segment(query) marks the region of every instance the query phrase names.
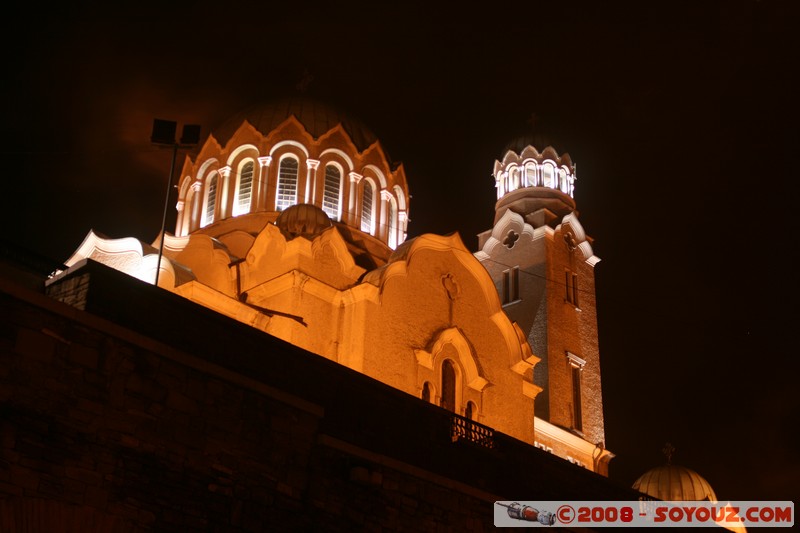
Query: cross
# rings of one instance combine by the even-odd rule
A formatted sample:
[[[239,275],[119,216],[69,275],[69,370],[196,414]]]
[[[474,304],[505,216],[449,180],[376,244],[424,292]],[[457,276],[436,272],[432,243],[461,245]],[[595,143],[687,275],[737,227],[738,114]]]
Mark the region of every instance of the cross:
[[[664,453],[667,458],[667,464],[671,464],[671,458],[674,452],[675,452],[675,448],[671,443],[667,442],[662,449],[662,453]]]

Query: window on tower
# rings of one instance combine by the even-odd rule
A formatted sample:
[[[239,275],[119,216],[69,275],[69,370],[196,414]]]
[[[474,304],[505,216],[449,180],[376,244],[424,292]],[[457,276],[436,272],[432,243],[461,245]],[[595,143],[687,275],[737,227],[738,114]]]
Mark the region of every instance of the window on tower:
[[[582,408],[581,373],[587,361],[567,351],[567,357],[571,374],[572,390],[572,428],[578,432],[582,432]]]
[[[554,179],[554,168],[552,164],[548,162],[543,165],[543,185],[546,187],[555,188],[556,186]]]
[[[276,210],[281,211],[297,203],[297,194],[298,172],[299,165],[298,160],[293,157],[285,157],[280,163],[277,187]]]
[[[502,272],[502,303],[505,304],[511,303],[519,300],[519,266],[515,266]]]
[[[578,294],[579,294],[578,287],[578,274],[568,269],[565,272],[565,300],[576,307],[579,305]]]
[[[525,177],[524,181],[527,186],[539,186],[537,175],[535,163],[529,162],[525,164],[524,170],[525,172]]]

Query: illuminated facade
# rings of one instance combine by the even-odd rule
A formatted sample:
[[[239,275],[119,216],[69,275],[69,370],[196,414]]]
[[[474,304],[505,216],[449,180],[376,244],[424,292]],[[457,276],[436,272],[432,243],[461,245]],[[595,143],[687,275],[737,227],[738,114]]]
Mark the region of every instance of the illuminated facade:
[[[212,133],[193,160],[187,158],[180,172],[176,234],[165,236],[158,286],[404,391],[605,475],[612,455],[604,445],[592,267],[597,261],[573,210],[574,169],[568,157],[556,155],[550,147],[540,154],[532,147],[510,152],[495,167],[499,198],[494,228],[480,237],[480,251],[472,255],[458,237],[427,234],[406,241],[410,197],[403,166],[392,164],[376,138],[362,125],[328,107],[305,100],[292,100],[252,108]],[[66,265],[71,266],[89,257],[147,281],[154,281],[160,241],[148,246],[135,239],[105,239],[91,232]]]

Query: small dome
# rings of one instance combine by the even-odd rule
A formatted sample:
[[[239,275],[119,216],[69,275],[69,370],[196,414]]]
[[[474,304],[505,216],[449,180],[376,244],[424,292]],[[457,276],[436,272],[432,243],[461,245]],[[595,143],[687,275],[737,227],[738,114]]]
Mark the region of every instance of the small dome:
[[[501,160],[506,154],[510,150],[518,154],[522,153],[528,146],[531,146],[542,152],[547,147],[553,146],[553,141],[549,136],[539,133],[527,133],[529,134],[520,135],[514,138],[505,145],[500,156]]]
[[[332,226],[332,222],[326,213],[318,207],[310,204],[296,204],[281,212],[275,223],[284,235],[290,239],[302,236],[310,240]]]
[[[632,488],[650,496],[665,501],[702,501],[706,500],[716,502],[717,498],[709,483],[696,472],[688,468],[667,464],[646,472],[635,481]]]

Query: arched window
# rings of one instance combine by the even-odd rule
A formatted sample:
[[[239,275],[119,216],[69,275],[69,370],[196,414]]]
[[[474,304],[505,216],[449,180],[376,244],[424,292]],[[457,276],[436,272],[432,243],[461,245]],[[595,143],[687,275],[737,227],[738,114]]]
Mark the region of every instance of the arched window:
[[[567,193],[568,191],[567,175],[565,170],[560,168],[559,173],[559,187],[562,192]]]
[[[442,377],[441,400],[441,407],[454,412],[456,411],[456,374],[453,362],[448,359],[445,359],[442,364]]]
[[[554,182],[554,170],[552,164],[546,162],[543,167],[543,179],[544,183],[543,184],[545,187],[556,188],[556,184]]]
[[[206,226],[214,222],[216,199],[218,177],[217,173],[214,173],[209,180],[206,190],[206,196],[203,210],[202,227]]]
[[[251,203],[254,168],[254,164],[251,160],[241,166],[237,182],[237,188],[236,201],[233,208],[233,216],[249,213]]]
[[[520,173],[518,167],[515,166],[510,169],[510,182],[509,190],[511,191],[516,190],[520,188]]]
[[[373,223],[374,217],[373,209],[374,203],[374,189],[371,181],[367,180],[364,180],[364,185],[362,189],[361,208],[361,230],[370,234],[374,232],[374,227]]]
[[[340,201],[341,173],[339,169],[334,165],[327,165],[325,168],[325,176],[323,198],[323,211],[332,219],[339,219],[340,215],[339,211]]]
[[[388,205],[388,244],[390,248],[395,248],[397,244],[396,213],[395,202],[394,198],[390,198]]]
[[[429,402],[431,401],[431,387],[430,383],[426,381],[423,385],[422,390],[421,398],[426,401]]]
[[[471,420],[476,420],[477,416],[477,407],[474,402],[468,401],[465,408],[465,412],[464,416]]]
[[[293,157],[285,157],[280,163],[277,187],[276,210],[281,211],[297,203],[298,164],[298,160]]]
[[[536,172],[536,165],[532,162],[530,162],[525,164],[525,181],[527,186],[538,186],[538,182]]]

